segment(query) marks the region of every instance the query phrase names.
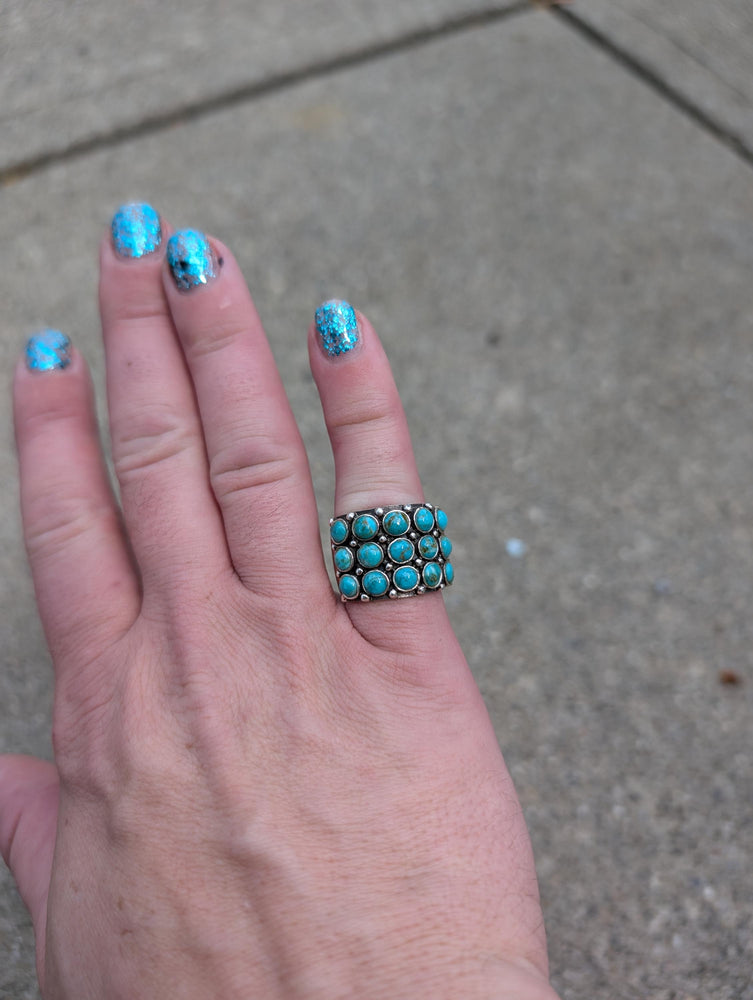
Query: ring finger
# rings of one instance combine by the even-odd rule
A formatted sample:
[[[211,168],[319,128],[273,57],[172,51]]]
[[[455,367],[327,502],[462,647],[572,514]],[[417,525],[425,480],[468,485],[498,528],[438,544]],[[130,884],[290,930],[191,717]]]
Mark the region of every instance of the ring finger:
[[[426,535],[414,524],[416,507],[423,506],[424,497],[405,414],[386,355],[371,324],[347,303],[333,300],[320,307],[309,333],[311,367],[319,391],[335,461],[335,512],[348,522],[347,514],[392,505],[412,505],[413,509],[395,518],[394,535],[381,529],[371,538],[368,521],[361,540],[351,524],[345,547],[353,551],[353,569],[345,574],[358,582],[357,597],[363,597],[372,584],[376,596],[380,596],[387,578],[391,592],[400,592],[402,583],[409,594],[427,590],[418,600],[378,601],[347,600],[347,607],[359,632],[374,645],[411,651],[417,646],[425,647],[429,635],[440,636],[446,632],[446,611],[438,590],[451,579],[452,569],[445,570],[449,546],[445,541],[445,554],[438,549],[439,536],[434,507],[424,509]],[[433,538],[437,552],[429,550]],[[393,574],[402,566],[400,578]],[[426,551],[418,550],[422,541]],[[345,552],[343,566],[349,560]],[[381,562],[371,568],[381,555]]]

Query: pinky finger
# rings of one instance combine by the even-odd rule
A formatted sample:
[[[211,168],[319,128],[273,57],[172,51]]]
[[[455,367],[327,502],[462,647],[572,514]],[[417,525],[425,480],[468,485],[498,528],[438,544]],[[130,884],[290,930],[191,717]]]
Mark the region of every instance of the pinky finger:
[[[138,583],[131,563],[99,443],[91,382],[85,363],[65,336],[55,331],[45,331],[29,339],[25,356],[16,369],[14,384],[14,415],[20,470],[21,504],[25,540],[42,622],[58,673],[73,660],[87,660],[129,627],[137,615],[140,602]]]

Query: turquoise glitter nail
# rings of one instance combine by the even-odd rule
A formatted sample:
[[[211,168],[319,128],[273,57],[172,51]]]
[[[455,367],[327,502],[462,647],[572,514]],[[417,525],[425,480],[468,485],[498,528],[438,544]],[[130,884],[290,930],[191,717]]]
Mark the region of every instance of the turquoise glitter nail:
[[[186,228],[173,234],[167,242],[167,257],[171,272],[178,288],[182,290],[190,290],[200,285],[206,285],[219,274],[219,263],[211,245],[203,233]]]
[[[30,337],[26,345],[25,354],[26,363],[29,370],[42,372],[63,369],[71,363],[70,351],[71,343],[69,338],[58,330],[46,329]]]
[[[126,258],[140,258],[155,251],[160,245],[162,237],[159,214],[147,203],[133,203],[121,206],[114,215],[111,225],[113,246],[119,255]]]
[[[352,350],[359,343],[359,333],[355,311],[349,303],[339,300],[331,300],[324,303],[315,311],[315,322],[321,344],[324,350],[329,356],[334,357]]]

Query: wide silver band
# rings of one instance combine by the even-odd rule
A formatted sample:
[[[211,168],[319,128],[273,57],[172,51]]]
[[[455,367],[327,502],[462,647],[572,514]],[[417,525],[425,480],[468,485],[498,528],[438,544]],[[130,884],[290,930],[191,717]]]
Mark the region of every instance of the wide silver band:
[[[450,559],[452,544],[446,534],[447,516],[443,510],[429,503],[418,502],[405,504],[387,504],[334,517],[330,521],[330,538],[338,588],[342,601],[368,601],[410,597],[441,590],[454,582],[454,568]]]

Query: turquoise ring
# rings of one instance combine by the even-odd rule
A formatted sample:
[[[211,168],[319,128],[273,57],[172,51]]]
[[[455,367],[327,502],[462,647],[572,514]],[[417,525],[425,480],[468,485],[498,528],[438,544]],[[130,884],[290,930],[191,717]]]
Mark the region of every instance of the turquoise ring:
[[[452,543],[445,533],[448,518],[443,510],[429,503],[418,502],[406,504],[390,504],[337,516],[330,519],[330,539],[338,591],[343,602],[406,598],[442,590],[454,581],[454,568],[449,558],[452,551]]]

